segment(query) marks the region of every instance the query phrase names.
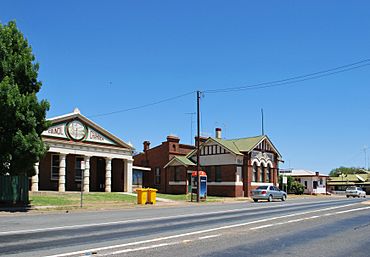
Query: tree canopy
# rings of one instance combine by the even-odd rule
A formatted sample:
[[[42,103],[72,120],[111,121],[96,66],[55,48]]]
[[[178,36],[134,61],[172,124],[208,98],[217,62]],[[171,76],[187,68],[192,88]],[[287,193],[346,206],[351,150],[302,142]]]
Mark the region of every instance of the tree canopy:
[[[343,167],[336,168],[330,171],[329,176],[338,176],[342,174],[365,174],[369,172],[362,168],[350,167],[345,167],[341,166]]]
[[[30,46],[24,36],[18,29],[15,22],[12,21],[5,25],[0,24],[0,132],[0,175],[8,174],[12,175],[25,174],[29,176],[34,175],[34,164],[40,160],[47,150],[46,146],[41,139],[41,133],[46,130],[49,124],[46,120],[46,112],[49,108],[49,103],[45,99],[39,102],[36,95],[43,84],[38,79],[38,72],[39,66],[35,59]]]

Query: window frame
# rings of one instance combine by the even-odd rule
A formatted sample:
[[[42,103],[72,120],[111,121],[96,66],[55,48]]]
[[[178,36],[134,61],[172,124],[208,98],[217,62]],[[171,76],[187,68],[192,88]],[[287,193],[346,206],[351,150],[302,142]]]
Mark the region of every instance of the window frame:
[[[51,154],[51,161],[50,180],[54,181],[58,181],[59,179],[60,163],[60,155],[58,154]],[[54,164],[54,156],[57,156],[58,158],[57,165]],[[57,170],[55,171],[54,172],[54,167]]]
[[[222,182],[222,167],[220,166],[214,166],[215,168],[215,182]]]
[[[83,166],[84,158],[80,156],[76,156],[75,158],[74,173],[75,182],[82,182],[83,178],[83,171],[84,173]],[[80,161],[80,165],[78,168],[77,164],[78,162],[78,158]],[[80,173],[80,174],[77,173],[81,172]]]
[[[160,175],[161,170],[160,167],[155,167],[154,170],[154,184],[156,185],[160,185],[161,179],[161,173]],[[158,170],[158,174],[157,172]]]

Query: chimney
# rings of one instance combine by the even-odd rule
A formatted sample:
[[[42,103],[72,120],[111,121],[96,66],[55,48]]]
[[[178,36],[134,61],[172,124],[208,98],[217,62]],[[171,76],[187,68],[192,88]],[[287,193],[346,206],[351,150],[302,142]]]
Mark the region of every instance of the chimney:
[[[222,132],[221,134],[222,131],[221,128],[216,128],[215,131],[215,137],[218,139],[222,139],[222,134],[221,136]]]
[[[180,138],[174,135],[170,135],[166,137],[167,141],[167,142],[171,142],[178,143],[180,142]]]
[[[145,152],[145,151],[149,150],[150,146],[150,142],[148,141],[144,141],[143,143],[144,147],[143,151]]]
[[[201,145],[203,143],[209,138],[200,136],[199,144]],[[195,138],[195,146],[197,146],[198,137],[197,136],[193,137]]]
[[[318,176],[319,176],[319,172],[315,172],[315,175]]]

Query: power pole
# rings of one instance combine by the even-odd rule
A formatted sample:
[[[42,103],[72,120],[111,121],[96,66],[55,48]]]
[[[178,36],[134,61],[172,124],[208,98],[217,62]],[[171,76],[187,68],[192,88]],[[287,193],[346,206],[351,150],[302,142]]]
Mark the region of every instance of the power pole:
[[[262,117],[261,122],[262,135],[265,135],[264,130],[264,119],[263,108],[261,108],[261,119]]]
[[[197,150],[197,202],[200,202],[200,175],[199,177],[200,169],[200,96],[201,92],[199,91],[197,91],[197,146],[196,144]]]
[[[367,162],[367,148],[369,147],[365,146],[364,147],[365,161],[365,165],[364,169],[367,170],[368,170],[368,168],[367,165],[368,167]]]

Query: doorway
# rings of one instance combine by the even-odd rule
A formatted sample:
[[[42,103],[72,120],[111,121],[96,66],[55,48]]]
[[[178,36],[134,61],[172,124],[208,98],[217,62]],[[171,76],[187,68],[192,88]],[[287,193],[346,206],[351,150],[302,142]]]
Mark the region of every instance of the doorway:
[[[97,163],[96,182],[97,180],[97,191],[102,192],[106,191],[105,190],[105,180],[106,166],[105,159],[103,158],[98,158]]]

